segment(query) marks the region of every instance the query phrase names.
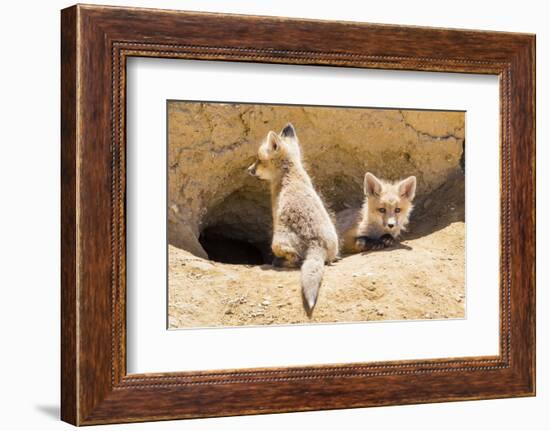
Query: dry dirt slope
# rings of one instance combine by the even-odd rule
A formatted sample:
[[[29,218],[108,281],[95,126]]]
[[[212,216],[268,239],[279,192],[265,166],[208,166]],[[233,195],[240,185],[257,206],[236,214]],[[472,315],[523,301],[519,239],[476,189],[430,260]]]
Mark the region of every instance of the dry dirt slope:
[[[301,300],[298,270],[275,269],[269,265],[231,265],[209,261],[172,246],[169,251],[169,327],[176,328],[327,322],[418,319],[463,318],[465,309],[464,270],[464,221],[450,221],[444,216],[446,222],[430,233],[422,234],[426,221],[417,224],[417,234],[412,234],[399,245],[386,250],[348,256],[326,268],[318,303],[310,319],[304,311]]]
[[[348,256],[327,268],[318,302],[311,319],[304,312],[300,294],[298,270],[276,270],[270,266],[230,265],[204,260],[174,247],[170,247],[170,285],[169,320],[170,328],[326,322],[417,319],[459,318],[464,316],[464,250],[463,245],[464,223],[456,222],[427,236],[404,241],[400,247],[382,251]]]
[[[300,291],[298,270],[278,270],[269,265],[232,265],[214,262],[193,255],[170,245],[169,253],[169,328],[177,328],[328,322],[341,322],[387,320],[463,318],[465,313],[465,257],[464,176],[460,174],[448,179],[444,185],[416,204],[409,231],[398,246],[385,250],[349,256],[326,268],[318,302],[311,319],[304,313]]]
[[[406,319],[455,318],[464,316],[464,178],[463,174],[464,112],[452,112],[255,105],[174,102],[169,105],[169,326],[173,328]],[[367,169],[381,177],[394,180],[411,175],[417,175],[418,185],[410,232],[398,248],[347,257],[327,268],[317,305],[310,319],[303,310],[298,270],[277,270],[269,265],[234,265],[209,261],[207,257],[225,262],[216,252],[235,257],[252,243],[262,250],[262,261],[270,261],[264,254],[271,241],[271,208],[267,184],[244,174],[245,168],[255,160],[258,144],[269,130],[278,130],[291,119],[297,128],[307,169],[329,208],[334,212],[359,205],[362,199],[362,180]]]

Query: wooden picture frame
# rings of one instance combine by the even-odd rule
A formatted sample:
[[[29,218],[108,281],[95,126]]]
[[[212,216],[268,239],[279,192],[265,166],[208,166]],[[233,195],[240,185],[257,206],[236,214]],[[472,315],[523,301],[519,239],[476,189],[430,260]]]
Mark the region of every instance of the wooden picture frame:
[[[62,235],[61,416],[64,421],[80,425],[390,405],[535,395],[535,35],[414,27],[110,7],[77,5],[62,11],[61,41],[62,173]],[[335,66],[365,68],[491,74],[500,76],[501,168],[500,355],[492,357],[465,357],[424,360],[279,368],[147,374],[126,374],[125,269],[125,64],[131,56]]]

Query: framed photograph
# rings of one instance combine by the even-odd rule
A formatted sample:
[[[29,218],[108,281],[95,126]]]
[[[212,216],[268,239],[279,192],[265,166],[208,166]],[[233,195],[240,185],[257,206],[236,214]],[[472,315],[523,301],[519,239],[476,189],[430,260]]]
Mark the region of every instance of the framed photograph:
[[[82,425],[528,396],[535,395],[535,35],[522,34],[79,5],[62,10],[61,42],[62,56],[62,347],[61,416],[65,422]]]

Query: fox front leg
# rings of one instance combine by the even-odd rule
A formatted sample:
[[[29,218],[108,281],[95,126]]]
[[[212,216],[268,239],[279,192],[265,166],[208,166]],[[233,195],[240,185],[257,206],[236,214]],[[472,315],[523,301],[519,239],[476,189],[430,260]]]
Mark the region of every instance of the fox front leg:
[[[300,266],[300,260],[296,258],[293,256],[289,258],[290,257],[283,257],[275,256],[272,261],[272,265],[273,267],[284,268],[296,268]]]
[[[300,266],[301,260],[295,250],[287,239],[283,234],[275,234],[272,243],[272,250],[275,257],[272,262],[273,267],[278,267],[295,268]]]
[[[375,239],[365,236],[360,236],[362,237],[357,237],[355,241],[355,245],[358,251],[370,251],[377,250],[381,249],[385,247],[383,242],[379,239]]]
[[[395,244],[395,240],[393,236],[389,234],[386,234],[379,238],[379,240],[384,244],[385,247],[389,247],[394,245]]]
[[[356,237],[355,244],[359,251],[370,251],[379,250],[389,246],[393,245],[395,241],[393,237],[388,234],[386,234],[381,237],[377,239],[372,238],[365,236]]]

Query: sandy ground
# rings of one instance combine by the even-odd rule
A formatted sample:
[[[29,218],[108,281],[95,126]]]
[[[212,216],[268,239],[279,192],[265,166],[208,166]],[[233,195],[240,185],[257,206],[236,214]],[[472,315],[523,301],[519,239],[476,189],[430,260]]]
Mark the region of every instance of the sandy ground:
[[[464,317],[464,222],[454,222],[428,235],[402,241],[400,245],[386,250],[348,256],[325,269],[325,274],[317,305],[311,318],[307,316],[303,308],[300,291],[298,270],[276,269],[268,265],[228,265],[198,258],[185,251],[170,246],[169,328],[286,324],[297,323],[459,318]]]
[[[310,319],[304,311],[300,290],[299,269],[275,269],[270,265],[234,265],[215,262],[200,258],[173,246],[169,246],[169,327],[174,328],[315,323],[394,320],[463,318],[465,314],[465,247],[464,198],[464,176],[458,175],[428,197],[416,203],[409,231],[396,246],[382,250],[347,256],[330,266],[325,266],[325,273],[317,304]]]

